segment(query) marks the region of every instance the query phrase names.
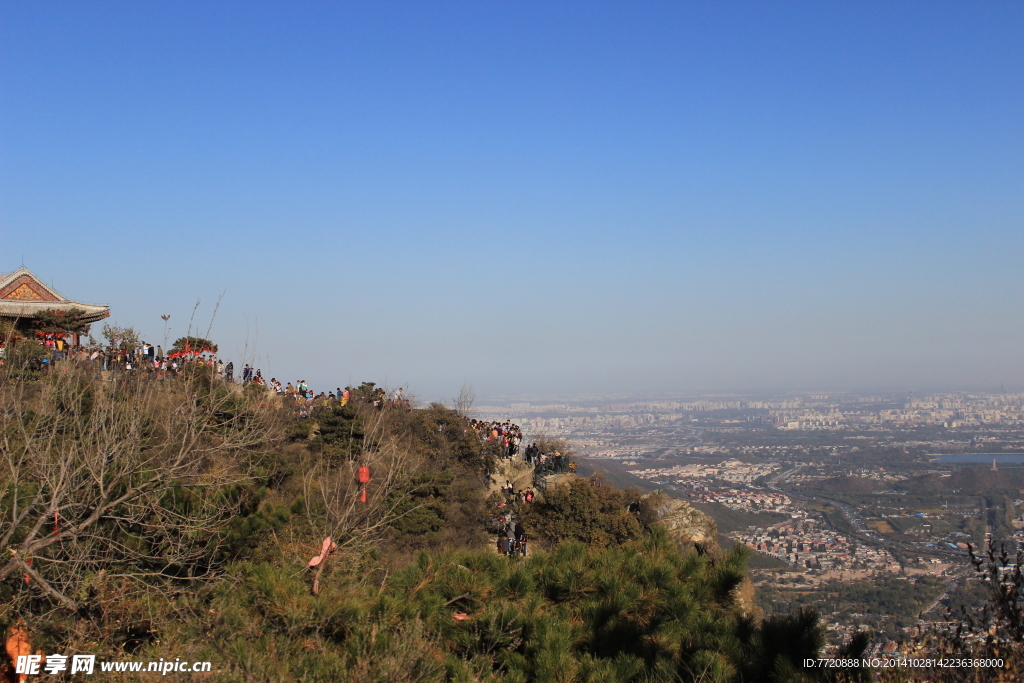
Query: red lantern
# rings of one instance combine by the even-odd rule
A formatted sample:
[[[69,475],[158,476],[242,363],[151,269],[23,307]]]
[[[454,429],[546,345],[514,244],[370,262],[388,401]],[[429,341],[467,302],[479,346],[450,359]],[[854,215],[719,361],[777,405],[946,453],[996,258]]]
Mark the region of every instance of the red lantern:
[[[360,498],[360,502],[367,502],[367,496],[366,485],[370,480],[370,468],[367,466],[360,466],[358,469],[358,480],[362,487]]]

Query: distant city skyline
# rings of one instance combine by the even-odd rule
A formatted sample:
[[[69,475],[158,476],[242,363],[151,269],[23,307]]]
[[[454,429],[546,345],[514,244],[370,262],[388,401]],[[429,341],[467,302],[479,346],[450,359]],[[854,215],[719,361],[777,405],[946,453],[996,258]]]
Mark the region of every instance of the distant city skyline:
[[[806,391],[1019,390],[1024,386],[1024,180],[1024,7],[1019,3],[679,3],[353,4],[24,4],[4,1],[0,61],[0,273],[25,266],[71,299],[111,305],[111,323],[134,326],[153,344],[206,329],[236,366],[251,361],[282,382],[306,378],[317,391],[366,380],[409,389],[423,401],[453,399],[466,384],[480,397],[597,393],[645,395]]]

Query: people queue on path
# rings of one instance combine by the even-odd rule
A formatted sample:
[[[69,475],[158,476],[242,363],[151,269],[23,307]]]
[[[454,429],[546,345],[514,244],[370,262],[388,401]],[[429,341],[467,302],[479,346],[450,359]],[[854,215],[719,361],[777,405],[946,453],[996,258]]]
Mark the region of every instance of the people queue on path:
[[[347,405],[352,399],[353,394],[356,390],[351,387],[337,388],[332,392],[328,391],[315,394],[304,379],[293,383],[289,382],[282,390],[276,379],[272,379],[271,384],[277,394],[284,397],[285,405],[293,406],[300,417],[307,417],[319,411]],[[399,388],[389,392],[381,387],[375,387],[368,398],[370,405],[380,410],[387,408],[410,408],[411,404],[404,396],[404,390]]]
[[[67,359],[91,363],[99,370],[110,373],[112,377],[131,376],[146,376],[157,379],[173,378],[189,367],[207,367],[218,377],[229,383],[236,383],[234,362],[225,362],[213,353],[177,353],[165,354],[161,346],[142,342],[135,348],[113,345],[103,348],[74,347],[55,335],[49,335],[39,343],[48,351],[35,365],[37,370],[48,368],[53,361]],[[267,381],[262,374],[262,370],[246,363],[239,374],[239,381],[243,386],[254,385],[264,387],[278,395],[284,397],[285,405],[294,407],[299,417],[308,417],[321,409],[328,409],[338,405],[345,406],[351,401],[353,389],[349,387],[315,393],[304,379],[284,385],[274,377]],[[404,396],[404,389],[400,387],[390,392],[377,386],[370,397],[371,404],[378,408],[402,406],[409,407],[409,402]],[[0,346],[0,363],[4,362],[6,349]]]
[[[165,353],[161,346],[142,341],[135,349],[112,344],[105,348],[87,348],[81,345],[73,347],[57,335],[48,335],[40,342],[49,352],[39,363],[45,368],[52,361],[66,358],[91,362],[103,371],[118,375],[148,374],[157,378],[174,377],[187,367],[208,367],[217,376],[230,383],[235,383],[235,367],[232,361],[225,362],[214,353]],[[315,393],[304,379],[284,385],[274,377],[266,382],[261,370],[247,363],[242,369],[239,378],[241,384],[262,386],[280,396],[286,397],[286,405],[291,403],[302,416],[308,416],[320,408],[329,408],[337,405],[346,406],[350,401],[354,390],[350,387]],[[469,428],[477,433],[487,442],[501,444],[501,458],[509,460],[520,455],[523,436],[521,428],[507,419],[503,422],[471,419]],[[568,458],[559,453],[546,454],[534,443],[525,448],[524,461],[545,472],[564,472],[569,465]],[[371,405],[378,408],[401,406],[410,407],[401,387],[389,392],[381,387],[375,387],[370,398]]]
[[[105,348],[89,348],[71,345],[55,335],[48,335],[39,342],[49,351],[39,362],[39,370],[49,366],[53,360],[70,359],[89,363],[113,375],[149,375],[158,379],[175,377],[187,367],[207,367],[217,376],[230,383],[236,382],[234,362],[225,362],[213,353],[179,353],[165,354],[162,346],[141,342],[135,349],[112,345]],[[262,386],[285,398],[285,404],[293,406],[299,417],[307,417],[320,410],[346,405],[351,401],[353,389],[349,387],[315,393],[304,379],[282,385],[275,377],[267,383],[262,374],[262,370],[246,363],[240,373],[241,384]],[[521,428],[507,419],[503,422],[471,419],[469,428],[487,442],[501,444],[501,458],[511,460],[520,454],[523,437]],[[524,461],[532,466],[538,474],[562,473],[575,470],[575,463],[570,462],[568,456],[559,452],[543,453],[535,441],[522,451]],[[375,387],[370,397],[371,404],[378,409],[397,406],[410,407],[401,387],[389,392],[381,387]]]
[[[508,556],[526,556],[528,539],[526,531],[515,517],[515,504],[532,504],[537,496],[532,486],[516,490],[512,482],[508,480],[499,488],[500,498],[495,504],[496,510],[492,519],[498,530],[496,544],[499,553]],[[468,430],[475,432],[487,443],[498,443],[501,447],[502,459],[515,459],[519,453],[523,437],[521,428],[510,421],[487,421],[472,419]],[[568,453],[544,453],[542,448],[535,441],[522,450],[522,461],[532,466],[534,478],[550,474],[576,471],[576,464],[570,460]]]
[[[519,522],[515,519],[513,503],[532,504],[535,498],[535,494],[531,486],[517,492],[510,481],[507,480],[500,490],[503,499],[497,503],[498,512],[495,518],[499,529],[496,544],[497,550],[501,555],[526,557],[528,539],[526,531]]]

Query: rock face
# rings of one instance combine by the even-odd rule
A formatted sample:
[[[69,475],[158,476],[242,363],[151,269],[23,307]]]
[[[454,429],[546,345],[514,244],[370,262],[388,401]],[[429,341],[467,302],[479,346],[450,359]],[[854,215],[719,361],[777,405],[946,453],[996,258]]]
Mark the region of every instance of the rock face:
[[[497,462],[495,471],[491,476],[488,488],[488,496],[503,487],[508,480],[517,492],[533,485],[533,467],[521,460],[515,459],[502,459]]]
[[[570,482],[579,478],[575,473],[562,473],[560,474],[550,474],[544,477],[544,482],[547,489],[552,489],[556,487],[569,484]]]
[[[714,520],[702,512],[690,506],[687,502],[669,497],[660,491],[644,494],[640,500],[640,512],[642,521],[646,524],[656,524],[665,527],[670,538],[683,551],[694,548],[701,552],[716,555],[720,553],[717,537],[717,526]]]

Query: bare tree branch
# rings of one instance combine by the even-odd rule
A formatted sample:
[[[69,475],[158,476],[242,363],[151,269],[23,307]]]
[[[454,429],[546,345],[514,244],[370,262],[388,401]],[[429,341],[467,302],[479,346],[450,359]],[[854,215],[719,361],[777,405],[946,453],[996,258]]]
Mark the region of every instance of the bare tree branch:
[[[27,381],[0,368],[0,545],[10,551],[0,558],[0,582],[21,571],[30,557],[40,591],[69,609],[89,576],[106,569],[110,576],[201,579],[213,564],[223,537],[220,533],[240,505],[228,492],[250,481],[255,449],[268,439],[268,407],[229,390],[205,366],[188,364],[176,380],[157,380],[142,376],[103,382],[91,367],[68,361],[60,363],[37,382]]]

